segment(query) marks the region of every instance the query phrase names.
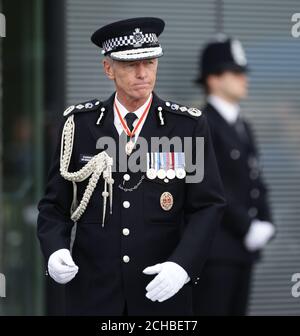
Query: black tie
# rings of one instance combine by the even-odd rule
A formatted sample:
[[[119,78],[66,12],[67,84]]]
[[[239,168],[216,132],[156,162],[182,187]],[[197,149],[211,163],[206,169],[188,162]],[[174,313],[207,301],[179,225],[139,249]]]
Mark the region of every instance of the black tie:
[[[130,131],[132,131],[134,127],[133,126],[134,121],[138,118],[136,114],[132,112],[130,112],[125,115],[125,119],[128,127]],[[130,138],[127,134],[127,143],[130,139]]]
[[[248,138],[247,131],[244,123],[241,117],[239,116],[234,124],[234,127],[239,137],[244,143],[248,143],[249,139]]]

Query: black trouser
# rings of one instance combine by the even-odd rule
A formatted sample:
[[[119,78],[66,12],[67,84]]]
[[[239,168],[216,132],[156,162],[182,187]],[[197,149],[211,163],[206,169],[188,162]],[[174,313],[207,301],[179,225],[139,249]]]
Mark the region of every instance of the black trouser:
[[[218,315],[227,316],[239,316],[246,315],[249,295],[252,269],[252,264],[242,264],[227,262],[216,262],[207,262],[203,270],[200,275],[200,279],[198,285],[194,287],[194,295],[193,299],[194,305],[194,314],[197,316],[214,316]]]

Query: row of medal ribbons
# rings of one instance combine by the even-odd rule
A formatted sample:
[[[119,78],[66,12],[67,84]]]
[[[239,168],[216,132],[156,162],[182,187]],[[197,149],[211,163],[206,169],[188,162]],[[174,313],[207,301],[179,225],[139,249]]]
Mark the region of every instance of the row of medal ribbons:
[[[147,154],[147,170],[146,174],[149,179],[154,179],[157,177],[160,179],[166,179],[164,178],[173,179],[176,177],[179,179],[184,179],[186,175],[185,164],[185,152],[152,152]]]

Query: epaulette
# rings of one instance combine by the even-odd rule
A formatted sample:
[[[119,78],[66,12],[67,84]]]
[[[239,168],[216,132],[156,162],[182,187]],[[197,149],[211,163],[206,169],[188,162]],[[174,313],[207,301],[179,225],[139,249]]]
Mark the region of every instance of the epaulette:
[[[170,112],[172,112],[181,115],[185,115],[195,117],[199,117],[203,114],[202,113],[199,109],[193,107],[189,107],[177,104],[172,102],[166,101],[165,104],[164,109]]]
[[[81,112],[93,111],[98,110],[102,103],[97,99],[93,99],[76,105],[72,105],[67,108],[63,113],[63,114],[65,117],[70,115],[73,114]]]

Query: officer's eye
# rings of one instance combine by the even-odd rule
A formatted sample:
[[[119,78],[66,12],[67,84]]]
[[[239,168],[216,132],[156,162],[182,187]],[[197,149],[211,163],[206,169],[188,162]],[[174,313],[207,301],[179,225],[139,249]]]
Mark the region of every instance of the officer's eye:
[[[128,65],[130,67],[134,67],[136,64],[136,62],[129,62]]]

